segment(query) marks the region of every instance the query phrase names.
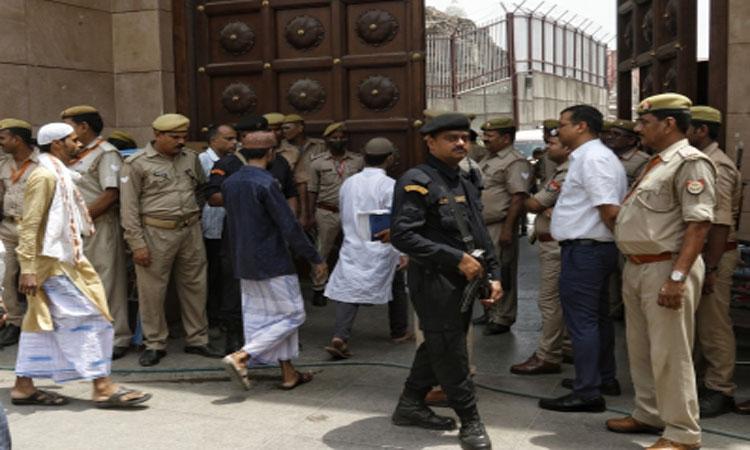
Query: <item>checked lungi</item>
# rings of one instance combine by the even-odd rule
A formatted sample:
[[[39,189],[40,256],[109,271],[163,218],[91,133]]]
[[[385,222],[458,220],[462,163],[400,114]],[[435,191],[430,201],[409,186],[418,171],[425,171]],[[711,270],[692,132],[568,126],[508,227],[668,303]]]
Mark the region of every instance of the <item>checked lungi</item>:
[[[20,377],[39,378],[51,378],[57,383],[82,379],[89,380],[109,376],[111,371],[111,360],[114,332],[112,324],[103,316],[94,303],[87,299],[67,276],[50,276],[43,284],[42,288],[49,299],[49,307],[55,331],[31,332],[21,331],[16,366],[16,375]]]

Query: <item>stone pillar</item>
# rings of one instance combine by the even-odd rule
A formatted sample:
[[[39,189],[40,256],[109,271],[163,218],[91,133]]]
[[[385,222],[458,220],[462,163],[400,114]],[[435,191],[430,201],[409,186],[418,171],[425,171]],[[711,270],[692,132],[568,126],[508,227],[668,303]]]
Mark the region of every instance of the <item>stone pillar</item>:
[[[150,125],[154,118],[165,112],[175,112],[175,102],[171,2],[167,0],[115,0],[112,5],[114,77],[114,90],[116,99],[117,127],[132,134],[141,147],[153,137]]]

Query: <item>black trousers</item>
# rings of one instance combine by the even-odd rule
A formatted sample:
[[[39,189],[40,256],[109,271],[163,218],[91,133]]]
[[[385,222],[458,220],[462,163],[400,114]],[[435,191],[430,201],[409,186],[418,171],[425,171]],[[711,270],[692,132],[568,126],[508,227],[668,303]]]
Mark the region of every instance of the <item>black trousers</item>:
[[[211,325],[217,324],[220,320],[220,313],[222,301],[222,288],[224,281],[222,278],[222,244],[221,239],[204,239],[207,259],[207,272],[208,284],[206,308],[209,321]]]
[[[406,290],[406,270],[397,270],[393,279],[392,290],[393,297],[392,301],[388,303],[388,312],[391,338],[397,338],[403,336],[408,330],[408,296]]]
[[[226,235],[222,236],[221,256],[221,268],[222,288],[221,305],[219,315],[221,321],[228,327],[235,326],[242,327],[242,313],[240,283],[234,276],[233,263],[230,252],[228,239]]]

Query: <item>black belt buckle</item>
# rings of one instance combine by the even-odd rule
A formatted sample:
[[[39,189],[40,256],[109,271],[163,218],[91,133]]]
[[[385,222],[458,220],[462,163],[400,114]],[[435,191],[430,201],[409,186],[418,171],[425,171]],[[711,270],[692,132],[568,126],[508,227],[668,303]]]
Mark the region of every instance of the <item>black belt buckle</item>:
[[[606,242],[594,240],[595,239],[572,239],[570,240],[565,240],[559,242],[561,246],[575,245],[588,246],[594,246],[606,243]]]

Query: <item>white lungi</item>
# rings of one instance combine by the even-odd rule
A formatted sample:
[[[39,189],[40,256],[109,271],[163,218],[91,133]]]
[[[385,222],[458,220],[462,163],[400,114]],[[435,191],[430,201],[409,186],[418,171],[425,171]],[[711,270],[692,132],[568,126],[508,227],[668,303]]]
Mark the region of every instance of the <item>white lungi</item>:
[[[57,383],[82,379],[89,380],[109,376],[111,372],[111,361],[114,331],[112,324],[104,318],[93,302],[86,298],[67,276],[51,276],[41,285],[50,300],[49,307],[55,331],[33,332],[21,331],[16,366],[16,375],[20,377],[39,378],[51,378]]]
[[[265,280],[241,280],[243,320],[245,343],[243,350],[250,355],[250,364],[276,364],[280,361],[286,361],[299,357],[298,329],[306,319],[303,300],[297,275],[285,275]]]

